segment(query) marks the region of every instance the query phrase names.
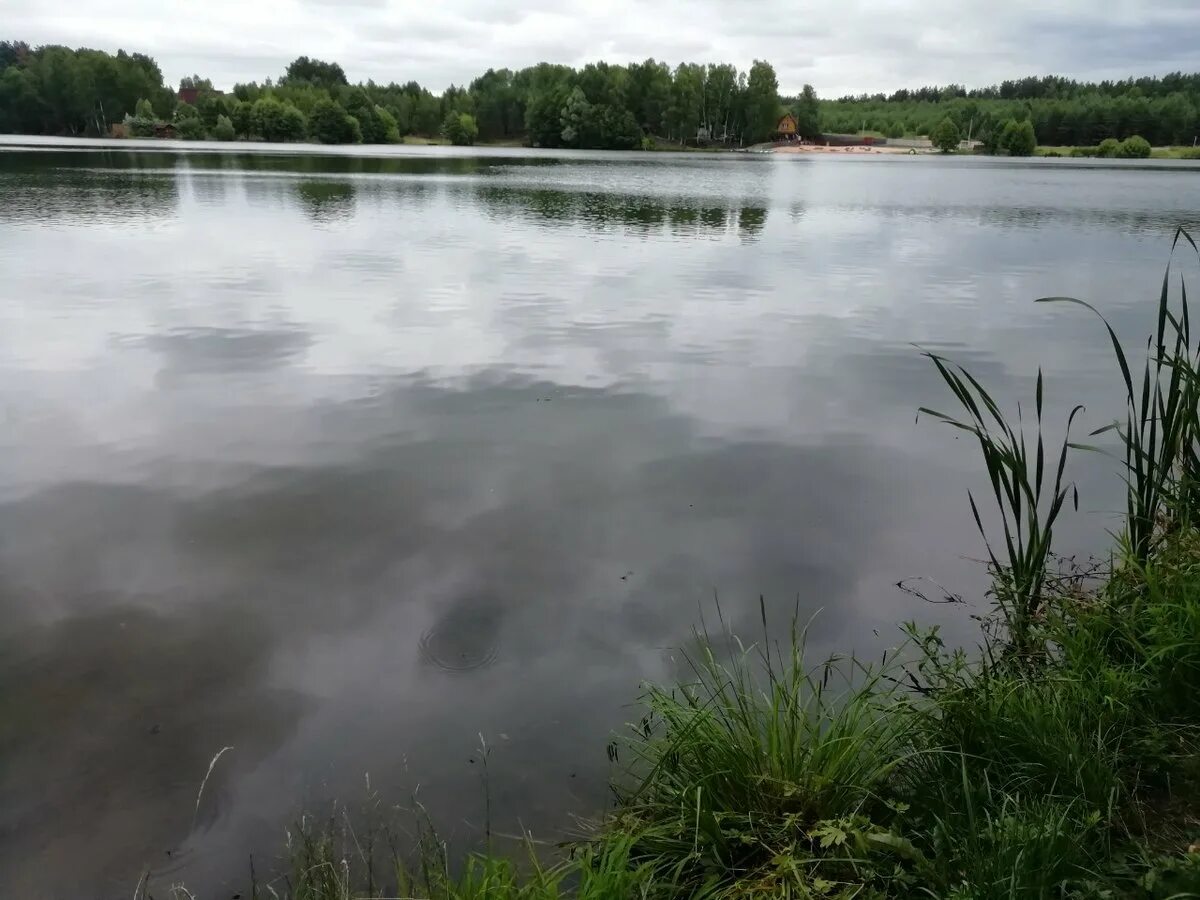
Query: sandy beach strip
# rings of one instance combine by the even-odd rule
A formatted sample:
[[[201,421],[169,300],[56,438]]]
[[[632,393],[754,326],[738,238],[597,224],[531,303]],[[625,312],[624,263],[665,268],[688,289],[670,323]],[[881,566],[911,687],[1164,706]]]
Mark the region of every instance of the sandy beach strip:
[[[893,146],[873,146],[865,145],[843,146],[833,146],[802,144],[780,145],[772,147],[769,152],[798,154],[803,153],[834,154],[894,154],[916,155],[930,152],[930,149]]]

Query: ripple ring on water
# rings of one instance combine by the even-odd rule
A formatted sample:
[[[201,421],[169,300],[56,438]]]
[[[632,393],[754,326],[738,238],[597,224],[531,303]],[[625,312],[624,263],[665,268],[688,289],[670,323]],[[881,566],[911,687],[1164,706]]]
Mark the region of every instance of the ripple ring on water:
[[[495,661],[498,651],[495,641],[495,623],[492,616],[473,617],[457,614],[442,619],[422,635],[419,640],[420,654],[425,661],[445,671],[459,673],[486,667]]]

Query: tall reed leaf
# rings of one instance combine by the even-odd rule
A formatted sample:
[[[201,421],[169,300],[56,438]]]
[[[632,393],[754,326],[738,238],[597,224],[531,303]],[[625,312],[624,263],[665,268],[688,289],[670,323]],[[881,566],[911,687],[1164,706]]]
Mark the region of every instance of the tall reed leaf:
[[[1158,534],[1196,522],[1200,492],[1200,459],[1196,447],[1200,434],[1200,347],[1192,348],[1186,284],[1180,279],[1181,299],[1178,313],[1170,308],[1170,275],[1174,252],[1181,238],[1187,241],[1200,258],[1194,239],[1180,227],[1174,238],[1159,297],[1155,333],[1149,338],[1139,391],[1121,342],[1107,319],[1089,302],[1069,297],[1046,297],[1036,302],[1069,303],[1084,307],[1099,317],[1107,330],[1126,389],[1125,423],[1116,422],[1098,430],[1092,435],[1115,430],[1124,446],[1127,490],[1127,544],[1135,562],[1144,565],[1154,549]]]
[[[1036,441],[1031,445],[1027,440],[1019,404],[1016,429],[1009,422],[991,396],[966,369],[934,353],[926,353],[966,414],[962,420],[922,406],[919,411],[973,435],[979,443],[1003,526],[1004,544],[1001,557],[986,530],[974,495],[969,493],[971,509],[991,559],[998,605],[1005,618],[1013,645],[1021,650],[1029,647],[1031,625],[1041,606],[1054,525],[1070,492],[1078,508],[1078,493],[1064,479],[1071,424],[1083,407],[1075,406],[1067,420],[1067,434],[1059,450],[1052,480],[1047,479],[1046,454],[1042,430],[1043,404],[1043,375],[1039,368],[1036,387]]]

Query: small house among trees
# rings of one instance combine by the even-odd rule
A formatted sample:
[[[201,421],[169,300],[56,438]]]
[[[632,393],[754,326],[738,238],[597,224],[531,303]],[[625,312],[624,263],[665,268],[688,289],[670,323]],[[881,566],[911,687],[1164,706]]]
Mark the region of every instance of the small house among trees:
[[[773,136],[775,140],[782,140],[787,141],[796,140],[798,135],[798,125],[797,120],[793,114],[788,113],[779,119]]]

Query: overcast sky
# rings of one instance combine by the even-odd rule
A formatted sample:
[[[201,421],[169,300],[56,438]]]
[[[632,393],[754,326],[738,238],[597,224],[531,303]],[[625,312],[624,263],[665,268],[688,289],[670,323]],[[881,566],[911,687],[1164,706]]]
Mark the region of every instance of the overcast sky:
[[[466,81],[490,67],[518,68],[543,60],[575,65],[601,59],[622,63],[651,56],[672,63],[726,61],[745,67],[756,57],[773,62],[785,93],[811,82],[822,96],[954,82],[975,86],[1026,74],[1057,73],[1088,79],[1200,69],[1200,0],[830,0],[820,3],[781,0],[321,0],[0,0],[0,38],[148,52],[158,60],[169,83],[193,71],[212,78],[218,87],[279,75],[290,59],[302,54],[340,62],[351,80],[418,81],[435,90]]]

